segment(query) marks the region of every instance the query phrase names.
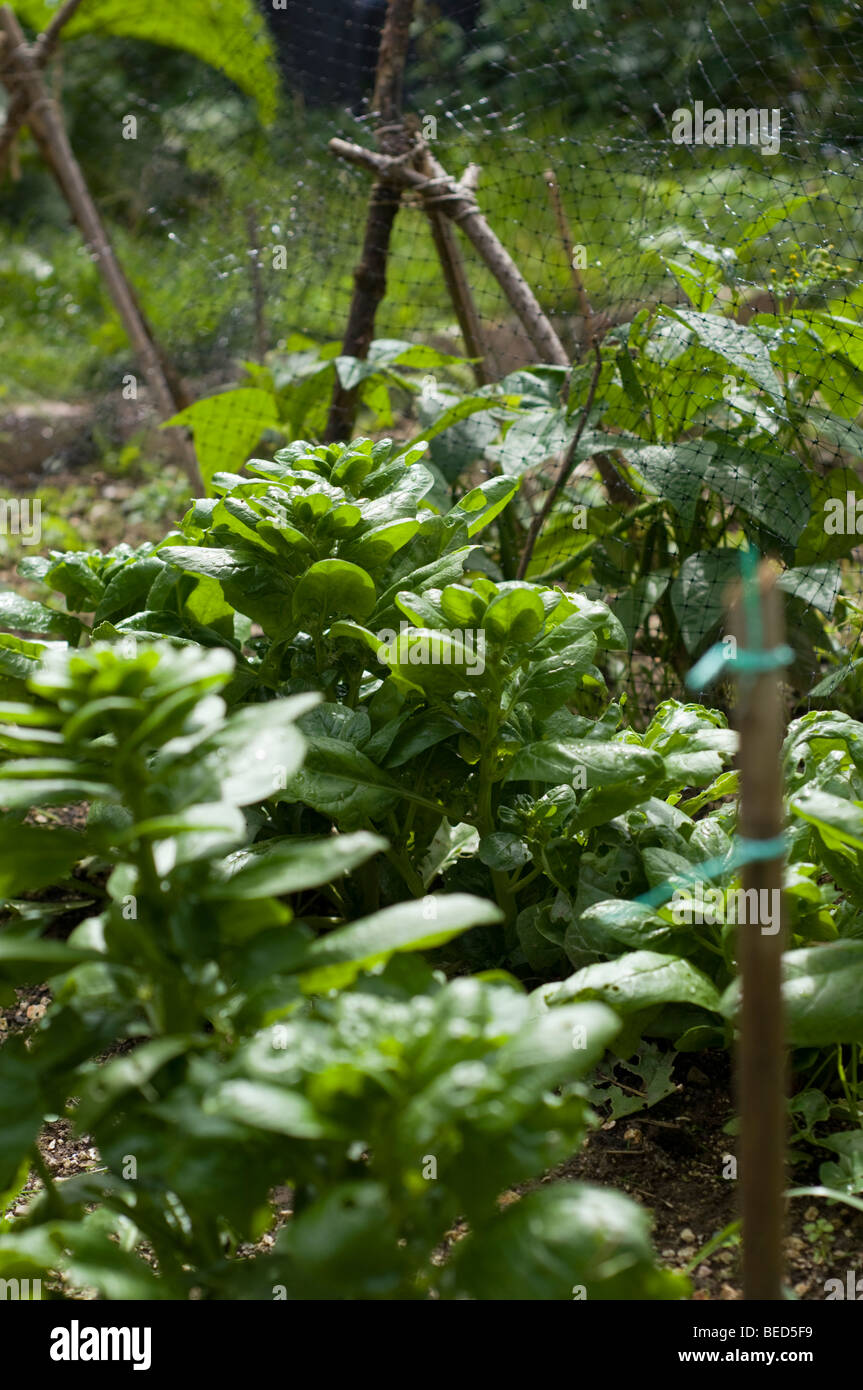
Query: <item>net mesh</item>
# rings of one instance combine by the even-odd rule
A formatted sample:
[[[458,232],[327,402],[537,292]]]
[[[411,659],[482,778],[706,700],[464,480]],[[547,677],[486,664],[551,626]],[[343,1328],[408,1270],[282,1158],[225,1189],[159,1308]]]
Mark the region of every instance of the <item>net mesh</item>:
[[[639,709],[681,689],[682,674],[716,634],[724,589],[744,543],[781,560],[797,659],[791,677],[799,698],[854,699],[851,671],[859,628],[855,485],[863,453],[861,150],[863,11],[858,3],[696,3],[679,12],[665,1],[418,0],[403,101],[411,126],[452,176],[478,165],[477,203],[529,283],[574,365],[528,378],[518,373],[542,360],[498,282],[465,238],[459,244],[479,320],[488,378],[522,397],[518,414],[481,413],[434,441],[431,461],[455,492],[491,469],[523,475],[514,539],[523,542],[578,428],[582,429],[571,474],[538,540],[529,573],[612,600],[631,645],[613,673]],[[210,66],[182,49],[196,46],[168,10],[160,46],[137,36],[159,6],[106,1],[84,3],[53,70],[73,147],[164,352],[200,397],[266,369],[283,399],[282,437],[321,434],[327,410],[311,389],[322,346],[342,340],[367,213],[370,176],[328,152],[333,136],[375,149],[369,101],[385,4],[370,0],[211,5]],[[10,239],[0,272],[29,303],[27,345],[1,353],[10,396],[100,394],[113,420],[134,359],[85,250],[69,244],[67,208],[29,144],[0,197]],[[396,223],[375,339],[422,343],[458,355],[465,351],[423,205],[407,195]],[[418,390],[373,382],[365,392],[357,432],[411,435],[473,384],[467,367],[439,365],[402,373]],[[239,401],[230,427],[232,448],[245,438]]]

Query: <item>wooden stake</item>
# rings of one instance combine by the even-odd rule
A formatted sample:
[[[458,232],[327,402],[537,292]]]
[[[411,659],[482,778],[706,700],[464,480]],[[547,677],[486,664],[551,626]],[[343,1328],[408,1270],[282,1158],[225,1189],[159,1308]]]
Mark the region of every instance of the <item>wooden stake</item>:
[[[787,1081],[781,975],[784,928],[781,912],[768,924],[761,903],[770,911],[781,902],[782,858],[746,864],[742,877],[744,891],[758,893],[757,922],[748,907],[737,929],[737,953],[742,982],[742,1010],[737,1079],[741,1125],[741,1165],[744,1298],[775,1301],[782,1299]],[[738,712],[741,784],[739,832],[747,840],[777,840],[783,826],[783,792],[780,754],[784,723],[780,678],[777,670],[755,676],[741,676]],[[772,650],[784,641],[782,602],[773,571],[763,563],[758,573],[761,634],[748,631],[743,594],[737,595],[730,610],[730,629],[742,650]]]
[[[46,32],[44,46],[31,49],[10,6],[0,6],[0,29],[4,36],[4,62],[0,77],[10,94],[10,109],[19,125],[26,121],[45,160],[55,176],[120,317],[160,413],[167,418],[189,403],[175,383],[173,389],[157,346],[117,257],[69,142],[61,112],[45,85],[40,65],[59,34],[59,27]],[[185,440],[184,461],[194,489],[204,491],[193,449]],[[67,18],[75,7],[71,2],[64,9]],[[0,156],[5,147],[0,136]]]
[[[386,291],[387,264],[392,232],[401,199],[401,190],[389,180],[377,179],[371,193],[360,261],[354,273],[354,287],[342,351],[347,356],[366,358],[373,339],[377,311]],[[384,156],[403,157],[411,151],[411,141],[401,122],[403,81],[415,0],[389,0],[381,38],[372,108],[381,119],[375,137]],[[356,413],[358,396],[357,388],[343,388],[337,378],[324,438],[327,443],[345,439],[351,434]]]
[[[425,207],[438,257],[468,355],[473,359],[474,376],[480,386],[487,384],[490,379],[486,368],[484,343],[481,325],[465,270],[455,231],[449,219],[436,208]],[[431,177],[440,177],[443,171],[425,147],[418,161],[420,171]]]

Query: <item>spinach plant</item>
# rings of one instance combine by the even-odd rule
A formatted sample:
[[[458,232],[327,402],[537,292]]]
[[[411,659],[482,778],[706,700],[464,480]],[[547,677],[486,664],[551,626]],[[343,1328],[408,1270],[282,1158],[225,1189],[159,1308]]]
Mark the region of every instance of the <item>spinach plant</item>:
[[[579,1080],[601,1056],[619,1026],[611,1010],[594,1004],[542,1014],[514,981],[444,980],[415,955],[499,914],[491,904],[467,895],[429,896],[346,923],[320,894],[379,850],[381,842],[366,831],[317,838],[276,833],[272,787],[299,770],[306,748],[296,724],[318,697],[293,696],[229,711],[222,696],[232,679],[233,659],[225,650],[143,643],[132,652],[99,641],[80,651],[50,651],[27,682],[26,697],[0,706],[0,806],[5,807],[0,867],[4,912],[0,935],[0,979],[4,990],[49,979],[54,1000],[28,1042],[13,1036],[0,1049],[0,1187],[7,1207],[35,1166],[42,1188],[23,1214],[2,1222],[0,1269],[5,1277],[47,1276],[55,1290],[96,1288],[105,1298],[244,1298],[571,1297],[575,1285],[592,1297],[678,1297],[686,1283],[655,1269],[643,1215],[622,1197],[567,1184],[531,1193],[500,1214],[495,1198],[569,1154],[591,1118]],[[53,1179],[37,1145],[44,1116],[64,1115],[99,1147],[99,1166],[65,1182]],[[38,885],[63,885],[75,873],[75,903],[89,896],[93,910],[65,940],[44,932],[53,917],[31,894]],[[84,829],[25,823],[26,810],[84,802],[91,808]],[[275,1223],[271,1193],[293,1192],[293,1214],[267,1254],[238,1258]],[[459,1217],[468,1220],[468,1236],[442,1261],[436,1252]]]

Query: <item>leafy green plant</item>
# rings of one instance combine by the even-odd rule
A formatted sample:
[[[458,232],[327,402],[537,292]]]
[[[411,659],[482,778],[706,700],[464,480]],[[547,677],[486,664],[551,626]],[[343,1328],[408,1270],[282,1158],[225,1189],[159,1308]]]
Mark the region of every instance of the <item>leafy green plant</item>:
[[[27,682],[27,698],[0,707],[0,805],[5,806],[0,875],[5,911],[0,936],[0,977],[4,990],[49,978],[54,1000],[29,1041],[12,1037],[0,1050],[0,1189],[14,1198],[34,1163],[43,1187],[24,1213],[2,1223],[0,1266],[4,1277],[42,1275],[67,1288],[95,1288],[108,1298],[276,1298],[568,1297],[577,1283],[592,1297],[678,1297],[686,1283],[654,1268],[644,1217],[624,1198],[569,1184],[528,1195],[501,1214],[495,1198],[572,1152],[591,1117],[578,1079],[598,1060],[619,1027],[613,1012],[599,1005],[539,1013],[514,981],[444,980],[414,955],[498,915],[494,906],[466,895],[425,897],[350,923],[333,914],[326,892],[382,843],[366,832],[322,839],[274,834],[272,787],[301,767],[305,743],[296,725],[314,694],[270,701],[263,721],[254,705],[227,713],[222,695],[234,663],[226,651],[144,644],[133,654],[99,642],[79,652],[50,652]],[[65,1115],[98,1145],[101,1167],[64,1182],[52,1179],[36,1139],[45,1114]],[[43,934],[52,912],[27,895],[41,884],[62,884],[81,863],[77,886],[101,909],[78,924],[67,941]],[[269,1193],[287,1183],[293,1190],[293,1215],[268,1254],[236,1259],[241,1242],[257,1241],[275,1221]],[[23,823],[25,810],[84,801],[91,807],[84,831]],[[444,1261],[431,1259],[457,1219],[467,1219],[469,1232]]]
[[[597,357],[577,365],[570,374],[549,368],[515,374],[502,383],[503,392],[521,399],[502,421],[502,441],[481,450],[508,477],[540,472],[563,454],[578,466],[534,546],[528,576],[547,583],[566,578],[578,588],[607,596],[626,631],[629,663],[615,671],[636,696],[647,678],[643,657],[650,661],[656,686],[673,694],[689,664],[721,631],[724,591],[735,573],[739,546],[751,543],[780,560],[798,661],[794,675],[808,688],[822,660],[834,663],[844,651],[830,623],[850,616],[840,592],[841,564],[856,546],[856,532],[833,534],[825,525],[825,511],[855,489],[853,463],[863,457],[863,436],[856,422],[862,403],[863,338],[848,312],[859,293],[832,247],[782,248],[788,268],[760,288],[749,279],[785,220],[820,195],[815,191],[780,200],[739,229],[736,248],[711,246],[672,226],[649,241],[645,247],[676,282],[677,304],[655,303],[606,334]],[[527,529],[531,514],[524,493],[514,502],[515,522]],[[583,467],[593,460],[594,477]]]
[[[278,101],[278,81],[272,46],[263,20],[253,4],[243,0],[189,0],[181,13],[159,5],[131,9],[118,0],[91,0],[64,26],[64,40],[95,33],[142,40],[184,50],[205,63],[223,72],[256,102],[261,118],[267,122],[273,119]],[[21,22],[40,32],[46,28],[57,8],[48,0],[16,0],[15,9]]]
[[[534,583],[497,580],[476,541],[512,498],[516,480],[495,476],[467,492],[454,506],[439,498],[433,474],[420,461],[423,447],[360,440],[346,446],[291,445],[271,463],[252,461],[248,476],[215,474],[217,497],[196,502],[179,532],[158,547],[118,548],[109,555],[63,554],[26,562],[26,572],[65,594],[68,608],[94,610],[92,623],[10,595],[4,599],[5,622],[34,638],[40,631],[77,640],[159,637],[229,648],[237,658],[227,697],[252,704],[304,690],[322,691],[325,701],[299,718],[308,747],[304,765],[274,790],[276,822],[284,829],[374,830],[389,840],[376,874],[365,878],[357,911],[425,894],[436,884],[493,895],[504,912],[505,930],[471,938],[484,964],[508,963],[539,976],[609,954],[608,932],[583,926],[584,913],[598,897],[644,890],[657,880],[649,862],[656,835],[695,824],[662,800],[717,782],[735,744],[721,717],[696,706],[663,705],[643,736],[621,726],[622,708],[605,703],[600,654],[625,642],[623,628],[601,602]],[[35,667],[41,649],[35,641],[13,636],[0,640],[0,665],[13,689]],[[703,827],[692,839],[692,856],[702,853]]]
[[[394,339],[374,339],[364,359],[343,355],[337,342],[320,345],[301,335],[291,334],[283,351],[269,353],[265,365],[245,361],[244,376],[239,385],[201,399],[164,423],[166,427],[185,426],[192,430],[202,474],[208,489],[215,473],[239,470],[261,439],[295,443],[324,436],[334,386],[356,391],[358,405],[369,428],[380,432],[393,426],[398,414],[414,410],[423,430],[415,442],[430,441],[429,465],[433,470],[439,494],[444,496],[496,438],[502,421],[521,406],[521,394],[493,385],[466,392],[464,388],[469,374],[467,360],[425,345]]]

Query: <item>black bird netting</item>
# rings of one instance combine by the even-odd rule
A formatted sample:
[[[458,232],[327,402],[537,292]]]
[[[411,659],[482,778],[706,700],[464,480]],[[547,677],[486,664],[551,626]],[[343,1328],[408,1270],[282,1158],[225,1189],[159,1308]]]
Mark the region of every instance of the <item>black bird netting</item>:
[[[617,674],[637,704],[671,692],[720,628],[722,595],[747,545],[781,562],[796,656],[791,679],[800,698],[854,699],[860,592],[855,549],[863,524],[863,331],[859,324],[863,295],[863,6],[843,0],[729,0],[677,9],[664,0],[416,0],[404,81],[401,166],[421,173],[403,187],[388,249],[387,281],[367,355],[342,351],[374,173],[329,140],[393,158],[371,105],[386,0],[195,1],[176,8],[153,0],[85,0],[67,25],[46,81],[61,101],[69,140],[165,360],[186,380],[186,400],[243,389],[195,438],[201,469],[240,468],[248,454],[328,432],[334,388],[354,392],[355,432],[404,439],[427,430],[436,489],[458,495],[489,472],[523,479],[515,514],[488,564],[512,579],[528,546],[527,576],[612,600],[630,646]],[[2,370],[8,400],[103,398],[98,428],[127,445],[131,404],[150,389],[90,256],[69,238],[67,202],[47,171],[39,144],[23,138],[2,154],[10,175],[0,189]],[[466,229],[476,209],[537,300],[520,313],[511,286]],[[32,38],[56,10],[44,0],[24,0],[12,7]],[[15,438],[0,438],[0,468],[20,492]],[[461,277],[461,300],[443,270],[441,236]]]

